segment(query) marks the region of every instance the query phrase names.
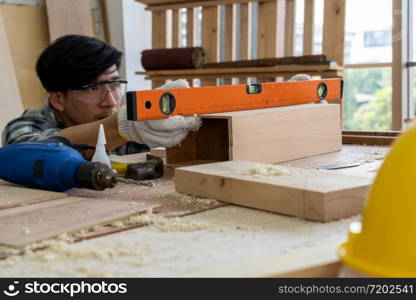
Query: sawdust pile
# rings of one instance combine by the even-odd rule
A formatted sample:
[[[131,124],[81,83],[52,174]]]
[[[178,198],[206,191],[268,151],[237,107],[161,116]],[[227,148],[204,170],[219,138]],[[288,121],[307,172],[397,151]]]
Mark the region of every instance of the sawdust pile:
[[[267,166],[258,165],[253,167],[242,172],[243,175],[260,176],[275,176],[288,175],[289,171],[285,168],[280,166],[277,166],[273,167]]]
[[[76,241],[95,232],[95,234],[106,231],[108,227],[117,228],[127,227],[133,225],[147,225],[156,229],[161,232],[188,232],[207,229],[212,229],[207,224],[191,220],[179,218],[167,218],[160,215],[154,214],[152,210],[149,210],[145,213],[140,213],[110,224],[102,225],[98,225],[74,233],[61,235],[53,239],[43,241],[29,244],[21,248],[17,248],[4,246],[0,246],[0,258],[6,258],[11,261],[21,259],[22,254],[26,257],[41,261],[49,261],[58,260],[64,258],[90,258],[102,260],[108,260],[117,257],[129,255],[129,251],[118,249],[113,249],[109,250],[81,247]]]
[[[212,199],[205,198],[201,198],[194,196],[176,192],[175,193],[171,193],[167,195],[164,196],[167,197],[172,197],[180,201],[181,203],[186,204],[195,204],[203,206],[207,206],[216,205],[220,203],[219,201]]]
[[[167,218],[160,215],[154,214],[152,210],[148,210],[145,214],[138,214],[130,217],[124,220],[110,224],[111,227],[123,227],[132,225],[136,224],[140,224],[152,226],[163,232],[174,232],[183,231],[187,232],[205,229],[210,228],[205,224],[193,221],[181,219],[182,218]]]

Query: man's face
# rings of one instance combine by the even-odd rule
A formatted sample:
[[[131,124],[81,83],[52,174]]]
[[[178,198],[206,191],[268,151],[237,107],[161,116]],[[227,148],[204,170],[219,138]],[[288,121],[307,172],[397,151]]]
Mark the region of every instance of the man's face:
[[[122,96],[112,90],[111,84],[102,84],[83,90],[69,90],[63,93],[62,110],[58,109],[63,120],[65,127],[87,123],[103,119],[117,112],[122,102]],[[119,79],[119,73],[115,64],[105,71],[97,78],[96,82]]]

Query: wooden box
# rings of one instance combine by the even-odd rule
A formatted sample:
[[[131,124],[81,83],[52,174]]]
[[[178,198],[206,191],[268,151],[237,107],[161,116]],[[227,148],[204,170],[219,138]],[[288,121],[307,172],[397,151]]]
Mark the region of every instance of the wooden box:
[[[199,131],[190,133],[180,146],[167,149],[166,153],[167,159],[167,164],[186,164],[192,161],[218,161],[239,160],[270,163],[277,163],[341,150],[342,142],[341,131],[340,108],[338,104],[306,104],[292,106],[212,114],[202,116],[203,124]]]

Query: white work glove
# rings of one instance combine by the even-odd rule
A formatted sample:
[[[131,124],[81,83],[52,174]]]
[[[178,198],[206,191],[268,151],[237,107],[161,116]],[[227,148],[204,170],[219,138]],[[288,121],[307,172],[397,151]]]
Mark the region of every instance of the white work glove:
[[[171,116],[165,119],[138,121],[127,121],[127,110],[125,105],[123,105],[118,112],[118,127],[120,135],[128,141],[134,141],[141,144],[147,144],[150,148],[159,147],[171,147],[180,144],[185,139],[189,132],[198,130],[202,124],[200,118],[196,116]],[[156,89],[188,88],[190,87],[187,81],[183,79],[173,81],[169,82]]]

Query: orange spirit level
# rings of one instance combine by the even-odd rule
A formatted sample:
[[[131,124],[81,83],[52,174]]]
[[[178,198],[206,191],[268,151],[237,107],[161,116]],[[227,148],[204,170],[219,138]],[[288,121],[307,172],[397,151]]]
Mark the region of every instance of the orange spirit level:
[[[343,83],[342,79],[327,79],[323,80],[319,80],[292,82],[268,83],[262,83],[246,85],[237,85],[171,89],[163,90],[132,91],[127,93],[127,111],[128,119],[133,121],[166,118],[172,115],[188,115],[214,113],[284,106],[303,104],[325,100],[329,102],[334,101],[341,100]]]

